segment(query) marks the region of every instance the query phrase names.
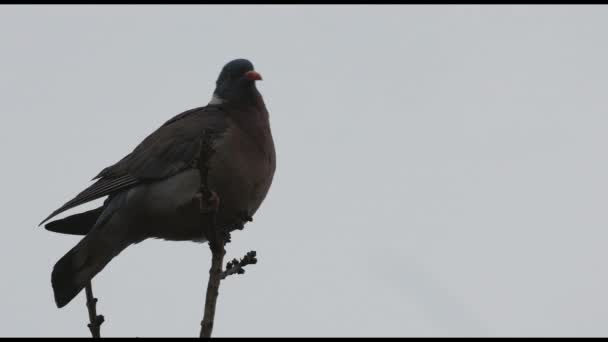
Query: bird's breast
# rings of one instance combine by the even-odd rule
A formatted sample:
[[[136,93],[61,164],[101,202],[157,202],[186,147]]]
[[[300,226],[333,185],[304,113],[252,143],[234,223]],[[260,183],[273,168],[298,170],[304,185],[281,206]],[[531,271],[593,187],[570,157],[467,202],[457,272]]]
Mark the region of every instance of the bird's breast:
[[[245,214],[252,216],[257,210],[266,196],[271,184],[275,169],[275,151],[271,136],[265,141],[258,141],[239,127],[231,124],[221,139],[219,139],[214,147],[215,152],[209,162],[209,186],[220,196],[220,214],[231,216]]]

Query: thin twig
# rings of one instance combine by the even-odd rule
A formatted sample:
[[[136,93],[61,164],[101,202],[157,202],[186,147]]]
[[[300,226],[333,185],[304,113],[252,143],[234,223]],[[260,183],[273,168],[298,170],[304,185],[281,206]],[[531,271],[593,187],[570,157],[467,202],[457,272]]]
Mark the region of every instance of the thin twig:
[[[222,272],[221,277],[222,280],[231,275],[236,274],[244,274],[245,272],[244,267],[251,264],[256,264],[258,260],[257,260],[255,251],[249,251],[239,262],[236,258],[229,262],[228,263],[224,272]]]
[[[206,295],[203,320],[201,322],[201,326],[200,337],[208,338],[211,337],[214,323],[214,319],[217,300],[219,293],[219,287],[221,279],[223,261],[225,253],[225,241],[227,240],[224,235],[217,231],[215,223],[215,211],[211,215],[210,225],[208,231],[209,246],[212,253],[212,258]]]
[[[100,338],[100,327],[104,320],[104,315],[97,315],[96,310],[96,304],[98,299],[93,296],[91,280],[87,284],[85,289],[87,301],[86,304],[88,310],[90,323],[89,322],[88,326],[91,332],[93,338]]]

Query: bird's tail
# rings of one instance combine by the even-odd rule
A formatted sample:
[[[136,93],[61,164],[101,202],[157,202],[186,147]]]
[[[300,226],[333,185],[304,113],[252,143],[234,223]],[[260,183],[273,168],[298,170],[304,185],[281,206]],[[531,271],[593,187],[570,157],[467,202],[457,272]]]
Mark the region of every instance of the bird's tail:
[[[76,235],[86,235],[94,226],[100,215],[103,213],[104,208],[103,206],[98,208],[81,213],[69,216],[68,217],[50,222],[45,225],[45,229],[53,232]]]
[[[110,237],[102,230],[98,229],[94,229],[56,263],[52,272],[51,279],[56,304],[60,308],[68,304],[86,285],[94,276],[98,273],[116,256],[129,245],[114,236]]]

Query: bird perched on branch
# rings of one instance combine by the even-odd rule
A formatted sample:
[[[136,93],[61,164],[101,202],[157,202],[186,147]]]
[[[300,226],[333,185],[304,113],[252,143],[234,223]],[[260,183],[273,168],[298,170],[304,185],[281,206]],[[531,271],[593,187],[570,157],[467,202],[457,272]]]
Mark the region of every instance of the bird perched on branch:
[[[45,225],[45,229],[59,233],[85,235],[83,239],[56,263],[52,272],[51,281],[57,306],[61,308],[70,302],[110,261],[131,244],[138,243],[148,238],[157,238],[175,241],[206,241],[204,222],[201,218],[201,211],[210,208],[215,211],[215,226],[226,231],[241,229],[259,208],[271,185],[276,165],[274,146],[266,107],[255,83],[263,78],[254,69],[252,63],[245,59],[236,59],[226,64],[219,75],[213,97],[207,106],[191,109],[172,118],[143,140],[132,152],[116,163],[104,169],[93,179],[97,181],[52,213],[42,224],[60,213],[89,201],[108,196],[101,207],[51,222]],[[212,195],[210,200],[200,195],[204,184]]]

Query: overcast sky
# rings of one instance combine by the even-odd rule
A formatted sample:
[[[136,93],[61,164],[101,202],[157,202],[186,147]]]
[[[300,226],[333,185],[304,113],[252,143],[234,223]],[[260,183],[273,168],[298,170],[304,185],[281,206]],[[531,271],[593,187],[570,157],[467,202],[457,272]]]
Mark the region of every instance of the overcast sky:
[[[84,293],[62,310],[55,307],[50,280],[52,265],[78,241],[78,237],[54,234],[36,226],[45,216],[89,185],[92,177],[130,152],[140,141],[171,116],[209,101],[219,69],[232,58],[249,58],[265,79],[258,84],[268,107],[277,150],[277,173],[267,199],[245,231],[235,233],[226,258],[240,257],[254,248],[260,263],[221,284],[214,336],[585,336],[608,335],[608,153],[608,6],[419,6],[0,6],[0,147],[1,165],[0,336],[89,336]],[[107,318],[101,329],[103,336],[198,336],[210,261],[208,245],[188,242],[145,241],[122,252],[93,281],[99,312]],[[98,205],[98,201],[67,212],[71,214]]]

